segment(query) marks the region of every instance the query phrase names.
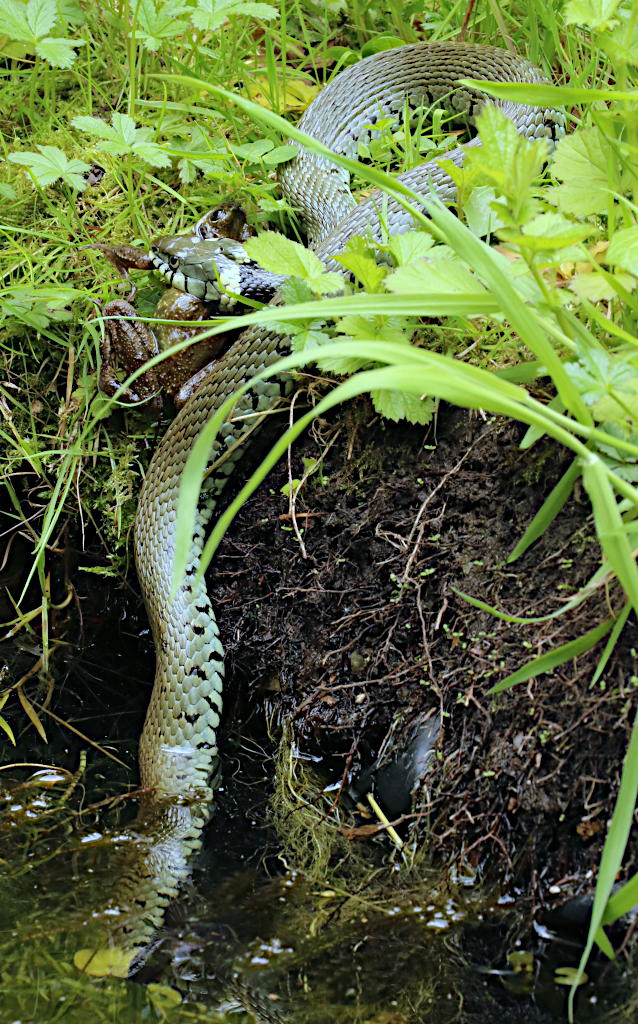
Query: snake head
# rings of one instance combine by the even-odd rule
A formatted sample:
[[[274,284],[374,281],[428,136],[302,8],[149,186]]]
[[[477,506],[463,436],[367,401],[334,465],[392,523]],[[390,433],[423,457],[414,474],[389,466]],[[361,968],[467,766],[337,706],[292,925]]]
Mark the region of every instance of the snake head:
[[[229,265],[250,262],[242,244],[232,238],[217,238],[203,239],[196,235],[164,236],[156,240],[151,247],[149,256],[154,268],[175,287],[203,299],[211,299],[211,289],[218,293],[220,280],[223,286],[230,282]]]

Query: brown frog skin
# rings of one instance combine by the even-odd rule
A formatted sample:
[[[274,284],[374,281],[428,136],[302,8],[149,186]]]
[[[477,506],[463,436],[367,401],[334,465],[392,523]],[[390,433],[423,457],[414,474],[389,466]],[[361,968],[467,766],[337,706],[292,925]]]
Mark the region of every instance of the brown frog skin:
[[[147,369],[136,378],[132,387],[121,390],[121,378],[139,370],[148,360],[171,347],[198,334],[209,315],[207,305],[197,297],[174,288],[168,288],[158,301],[155,314],[159,320],[193,321],[192,328],[183,324],[157,324],[153,332],[140,318],[130,300],[135,294],[134,287],[129,298],[112,300],[104,306],[105,328],[101,349],[100,389],[110,397],[119,392],[118,397],[125,402],[144,404],[154,411],[161,410],[163,394],[168,394],[179,409],[190,398],[210,364],[227,344],[232,332],[201,340]],[[204,214],[190,233],[200,239],[223,237],[245,242],[255,231],[247,224],[243,209],[231,203],[226,203]],[[144,250],[127,245],[110,246],[97,242],[93,247],[99,249],[126,280],[130,269],[150,270],[154,267]]]

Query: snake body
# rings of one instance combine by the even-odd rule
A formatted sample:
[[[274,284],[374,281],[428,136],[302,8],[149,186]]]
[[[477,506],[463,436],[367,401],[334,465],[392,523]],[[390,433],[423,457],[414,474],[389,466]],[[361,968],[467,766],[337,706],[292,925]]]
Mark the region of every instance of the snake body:
[[[170,594],[179,480],[194,443],[209,418],[236,389],[288,352],[288,340],[273,330],[251,326],[216,365],[173,422],[152,459],[140,496],[135,527],[136,565],[157,651],[155,682],[140,744],[141,783],[149,792],[143,814],[149,821],[145,865],[137,864],[128,881],[129,915],[122,944],[142,947],[161,922],[165,905],[173,898],[211,812],[214,773],[218,758],[217,733],[221,712],[224,663],[218,629],[204,581],[195,579],[206,525],[240,453],[240,442],[249,425],[240,416],[248,412],[253,430],[255,415],[268,410],[290,387],[283,378],[259,382],[236,404],[232,421],[224,425],[210,451],[211,464],[226,455],[204,484],[186,573],[174,597]],[[519,82],[544,82],[543,74],[525,59],[492,47],[448,42],[410,45],[372,55],[341,73],[313,100],[299,126],[337,152],[356,157],[358,142],[378,117],[401,116],[407,107],[444,103],[446,109],[473,115],[485,100],[479,94],[455,86],[460,77]],[[354,234],[379,233],[379,195],[356,205],[344,173],[326,158],[301,149],[279,175],[285,198],[303,214],[314,251],[329,269],[341,269],[332,259]],[[552,137],[561,130],[562,118],[558,111],[510,103],[498,103],[523,136]],[[428,162],[403,174],[400,179],[414,189],[453,201],[454,182],[435,162]],[[176,247],[166,238],[155,244],[151,256],[159,272],[185,289],[193,272],[174,259]],[[384,227],[392,234],[412,228],[410,214],[390,199],[383,206]],[[457,166],[464,160],[461,148],[447,155]]]

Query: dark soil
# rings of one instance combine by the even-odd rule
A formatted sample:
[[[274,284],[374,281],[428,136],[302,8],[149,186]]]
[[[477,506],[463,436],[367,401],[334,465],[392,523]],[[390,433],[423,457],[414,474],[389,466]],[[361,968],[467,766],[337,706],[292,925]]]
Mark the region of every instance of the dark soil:
[[[597,570],[600,558],[586,497],[579,489],[550,529],[519,561],[508,566],[506,558],[567,465],[564,451],[542,441],[527,453],[519,450],[523,427],[444,407],[430,429],[387,424],[362,401],[315,425],[291,453],[291,476],[301,477],[305,460],[322,461],[297,495],[294,520],[286,493],[288,466],[283,462],[238,516],[217,554],[209,582],[227,652],[226,712],[222,747],[225,781],[207,852],[190,898],[196,935],[193,956],[208,978],[209,919],[250,946],[287,928],[301,946],[288,969],[291,994],[308,990],[308,1021],[334,1021],[334,1004],[345,1002],[364,955],[373,957],[365,985],[374,1001],[389,958],[397,967],[387,979],[394,998],[405,983],[416,1000],[422,963],[432,965],[421,979],[424,1015],[415,1009],[413,1019],[484,1021],[490,1014],[510,1024],[562,1018],[565,989],[553,985],[553,966],[539,1008],[478,971],[495,964],[509,972],[506,955],[540,909],[562,904],[577,893],[591,893],[634,713],[636,666],[629,625],[595,687],[590,683],[605,642],[549,674],[494,696],[488,689],[527,661],[585,633],[620,607],[622,596],[612,581],[567,615],[537,624],[511,624],[470,605],[457,594],[460,589],[513,615],[539,617],[559,609]],[[275,772],[260,752],[266,704],[281,727],[292,725],[297,749],[314,758],[342,808],[342,843],[362,852],[373,874],[380,864],[398,894],[409,873],[392,876],[392,843],[375,844],[378,819],[362,817],[351,800],[352,788],[390,735],[391,749],[402,750],[415,720],[442,721],[437,757],[410,807],[389,814],[403,838],[421,843],[440,878],[478,876],[477,913],[435,947],[402,916],[354,919],[338,914],[303,944],[308,911],[302,899],[299,919],[272,890],[278,883],[280,840],[263,824],[263,800]],[[116,592],[78,569],[100,558],[82,552],[70,527],[63,549],[64,563],[51,573],[54,601],[61,604],[69,577],[76,583],[75,600],[51,618],[52,632],[63,643],[55,650],[55,713],[123,758],[130,771],[90,754],[91,790],[80,812],[83,829],[103,828],[104,801],[131,786],[136,737],[152,680],[154,659],[143,610],[133,590]],[[16,760],[61,763],[73,771],[87,745],[46,718],[49,745],[36,738],[18,706],[9,720],[26,735]],[[27,648],[10,654],[12,678],[38,670]],[[274,881],[242,895],[233,886],[252,886],[252,872],[265,859]],[[515,924],[502,917],[492,893],[515,895]],[[631,839],[624,871],[638,869],[635,841]],[[43,886],[57,905],[59,882],[44,875]],[[21,817],[13,839],[20,845],[29,822]],[[135,815],[135,801],[125,801],[122,821]],[[558,960],[577,963],[579,944]],[[325,1012],[317,1006],[325,976]],[[176,938],[181,963],[182,925]],[[236,963],[232,942],[227,963]],[[273,988],[286,989],[276,974]]]
[[[295,535],[288,497],[280,491],[289,476],[283,463],[238,517],[218,554],[211,589],[228,655],[229,677],[251,701],[267,697],[292,724],[301,750],[322,757],[334,778],[347,782],[372,761],[394,722],[396,747],[417,716],[442,714],[439,764],[417,796],[413,814],[398,820],[426,835],[434,861],[451,862],[523,888],[533,907],[560,901],[575,892],[590,889],[616,793],[635,706],[635,655],[628,625],[598,684],[590,683],[605,642],[550,673],[492,697],[488,688],[533,658],[578,637],[619,609],[622,597],[616,585],[598,589],[572,613],[538,624],[511,624],[470,605],[456,592],[462,590],[514,616],[539,617],[559,609],[597,570],[600,558],[587,500],[580,487],[544,536],[520,560],[508,565],[505,560],[568,463],[564,451],[544,442],[525,452],[519,450],[523,427],[443,406],[435,425],[427,429],[383,422],[363,403],[331,422],[323,421],[294,448],[291,477],[302,476],[302,459],[322,459],[321,470],[310,477],[296,500],[296,524],[304,549]],[[636,843],[629,846],[627,873],[637,869]]]

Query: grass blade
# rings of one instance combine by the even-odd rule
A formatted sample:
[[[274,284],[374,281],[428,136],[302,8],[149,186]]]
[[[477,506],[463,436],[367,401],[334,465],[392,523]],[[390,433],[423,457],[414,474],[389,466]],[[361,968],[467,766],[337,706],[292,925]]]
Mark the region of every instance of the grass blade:
[[[532,660],[488,690],[489,695],[502,692],[518,684],[553,670],[568,661],[591,649],[612,629],[615,619],[608,619],[576,639],[555,648],[547,653]]]

